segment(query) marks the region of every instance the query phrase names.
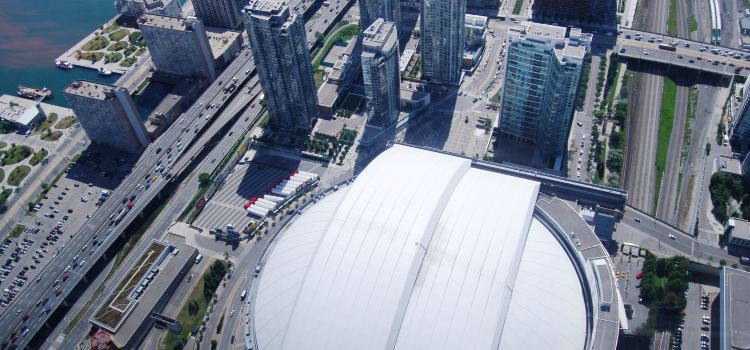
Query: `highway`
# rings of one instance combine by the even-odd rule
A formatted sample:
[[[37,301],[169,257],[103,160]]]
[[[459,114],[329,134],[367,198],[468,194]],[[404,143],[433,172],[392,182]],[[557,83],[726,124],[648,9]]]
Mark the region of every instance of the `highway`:
[[[138,245],[134,247],[133,252],[142,252],[152,239],[161,239],[166,233],[169,227],[179,216],[183,210],[189,203],[199,188],[198,176],[192,176],[185,179],[158,217],[149,227],[140,240]],[[243,135],[242,131],[246,130],[256,123],[263,110],[260,105],[256,105],[244,113],[249,119],[242,117],[237,119],[230,129],[235,131],[230,135],[225,136],[216,145],[212,146],[210,153],[202,159],[192,174],[197,174],[205,172],[211,173],[215,167],[219,165],[218,161],[229,151],[237,140]],[[249,103],[259,95],[259,91],[257,90],[252,94],[240,93],[221,114],[219,119],[201,138],[197,144],[203,144],[232,118],[242,111]],[[65,339],[60,349],[71,349],[87,336],[90,325],[88,320],[96,310],[91,308]],[[91,301],[92,305],[98,306],[103,300],[116,286],[117,279],[112,279],[97,301]],[[120,265],[120,269],[115,276],[121,276],[124,270],[137,259],[138,254],[132,254]],[[254,77],[248,85],[254,87],[257,83],[257,77]],[[198,151],[198,147],[193,147],[190,153]],[[186,154],[181,161],[189,159]],[[211,160],[216,158],[216,162]]]
[[[687,120],[687,111],[689,88],[686,84],[688,82],[677,79],[677,90],[675,104],[675,111],[668,149],[667,159],[655,215],[659,218],[675,226],[677,219],[677,214],[678,184],[680,177],[683,145]],[[678,14],[677,23],[678,35],[681,37],[689,37],[687,20],[688,16],[685,12],[685,4],[681,2],[681,6],[676,7],[683,12]]]
[[[20,292],[12,306],[13,310],[20,309],[32,316],[40,310],[34,306],[37,301],[49,298],[48,306],[56,309],[72,288],[77,284],[88,269],[111,244],[124,228],[143,208],[166,182],[161,175],[151,186],[141,191],[136,190],[140,183],[146,184],[146,176],[155,176],[154,167],[159,162],[168,163],[167,149],[174,146],[179,138],[183,138],[186,145],[190,143],[197,133],[192,132],[192,127],[182,133],[182,125],[175,124],[148,146],[131,172],[113,192],[110,197],[80,230],[56,258],[56,263],[48,265],[40,275],[41,281]],[[0,338],[9,339],[12,332],[20,335],[25,326],[29,328],[30,334],[17,340],[17,345],[23,347],[44,323],[49,315],[31,318],[25,323],[13,313],[6,312],[0,318],[0,322],[7,326],[0,331]],[[125,206],[121,202],[133,194],[137,196],[134,207],[125,217],[119,225],[114,227],[110,235],[106,235],[110,223],[109,216]],[[252,64],[250,56],[242,54],[228,67],[217,80],[226,82],[234,76],[242,72],[245,65]],[[60,283],[62,291],[60,296],[56,296],[53,287],[54,280],[62,279],[63,270],[72,262],[74,255],[82,255],[81,259],[90,262],[79,269],[70,269],[70,279]],[[202,128],[209,122],[198,118],[202,110],[195,105],[185,113],[185,125],[192,125],[197,122]],[[221,103],[220,99],[222,87],[214,83],[202,94],[199,100]],[[94,234],[101,234],[106,238],[91,257],[82,253],[83,247],[87,247]],[[181,151],[174,150],[174,157],[178,157]]]
[[[661,92],[663,88],[663,74],[661,66],[650,65],[646,71],[640,72],[635,80],[637,94],[635,98],[636,103],[630,103],[631,109],[627,126],[627,143],[625,153],[625,166],[623,178],[623,188],[628,191],[628,204],[647,212],[651,212],[654,199],[656,172],[655,168],[658,139],[659,113],[661,106]],[[656,32],[666,32],[666,24],[669,13],[669,2],[651,2],[648,6],[646,26]],[[622,36],[627,35],[624,30]],[[635,36],[635,31],[631,34]]]

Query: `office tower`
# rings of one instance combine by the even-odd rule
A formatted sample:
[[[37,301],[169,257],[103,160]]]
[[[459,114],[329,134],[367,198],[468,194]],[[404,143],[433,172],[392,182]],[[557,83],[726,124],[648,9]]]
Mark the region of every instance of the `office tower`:
[[[274,129],[298,133],[308,133],[318,112],[318,105],[316,88],[311,67],[304,26],[302,18],[291,13],[283,0],[252,0],[244,10],[249,37],[258,75],[270,115],[269,126]]]
[[[397,33],[394,23],[385,21],[381,18],[377,18],[363,33],[362,45],[363,49],[361,56],[364,84],[368,113],[368,123],[382,127],[389,127],[398,120],[400,87],[399,62],[399,49]]]
[[[217,75],[214,60],[209,41],[202,23],[195,17],[182,18],[153,15],[144,15],[138,19],[138,24],[155,66],[159,73],[177,76],[185,76],[215,79]]]
[[[590,35],[581,33],[580,29],[572,28],[570,36],[566,39],[566,28],[563,27],[526,22],[520,27],[509,30],[505,83],[501,104],[500,117],[500,133],[536,144],[541,153],[548,156],[561,154],[565,149],[570,125],[574,111],[575,97],[581,73],[581,67],[591,39]]]
[[[359,0],[360,18],[360,26],[363,30],[367,28],[378,18],[383,18],[385,21],[394,23],[395,29],[397,32],[400,21],[400,17],[399,0]]]
[[[730,109],[731,115],[727,134],[732,147],[733,151],[742,154],[743,156],[749,153],[750,147],[750,79],[748,79],[743,86],[742,90],[742,101],[740,107],[739,112],[734,112],[734,109]],[[748,163],[747,159],[744,163]]]
[[[145,14],[151,14],[167,16],[180,16],[181,10],[180,5],[178,0],[115,0],[115,6],[116,12],[126,17],[137,18]]]
[[[460,82],[463,63],[465,9],[467,0],[422,0],[420,28],[421,32],[420,44],[422,63],[422,72],[423,78],[439,83],[458,85]]]
[[[534,21],[551,21],[584,26],[595,25],[600,27],[603,25],[610,29],[615,29],[617,24],[616,15],[618,1],[606,0],[534,0],[532,7],[532,17]]]
[[[206,26],[215,27],[219,27],[229,29],[240,29],[243,25],[243,21],[241,11],[246,0],[193,0],[193,5],[196,15]]]
[[[121,87],[82,80],[77,80],[72,83],[63,91],[66,98],[90,140],[95,143],[104,144],[113,148],[129,152],[136,152],[147,146],[149,142],[144,125],[134,103],[127,90]]]

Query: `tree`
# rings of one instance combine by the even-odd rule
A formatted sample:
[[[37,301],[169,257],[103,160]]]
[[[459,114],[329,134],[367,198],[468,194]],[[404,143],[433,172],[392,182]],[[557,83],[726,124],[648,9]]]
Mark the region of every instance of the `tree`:
[[[707,142],[705,146],[705,151],[707,156],[710,155],[711,149],[711,144]]]
[[[201,187],[205,187],[209,185],[210,181],[210,174],[206,173],[201,173],[198,178],[199,182],[199,184]]]

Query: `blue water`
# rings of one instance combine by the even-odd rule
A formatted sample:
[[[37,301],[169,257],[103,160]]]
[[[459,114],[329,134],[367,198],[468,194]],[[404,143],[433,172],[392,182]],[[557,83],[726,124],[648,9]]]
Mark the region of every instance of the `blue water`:
[[[2,7],[0,14],[0,94],[15,94],[16,87],[20,84],[32,87],[50,87],[53,91],[53,98],[45,101],[54,104],[64,106],[68,105],[62,95],[63,90],[72,80],[81,79],[112,83],[117,79],[117,75],[106,77],[99,76],[94,70],[79,68],[64,70],[56,68],[53,61],[60,55],[98,27],[114,16],[114,5],[112,0],[35,0],[31,1],[11,0],[0,0]]]

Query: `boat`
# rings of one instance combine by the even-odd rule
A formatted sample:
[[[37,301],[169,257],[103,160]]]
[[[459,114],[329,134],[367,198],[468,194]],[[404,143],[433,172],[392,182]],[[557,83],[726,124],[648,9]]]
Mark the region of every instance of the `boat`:
[[[32,88],[23,86],[24,85],[19,85],[17,89],[17,94],[20,96],[32,99],[38,99],[43,100],[53,95],[51,89],[44,87],[40,89],[36,88]]]
[[[68,61],[62,60],[57,60],[56,59],[55,64],[58,68],[65,69],[70,69],[74,68],[72,64]]]
[[[112,72],[111,71],[104,68],[105,67],[101,67],[97,69],[98,74],[103,76],[107,76],[112,74]]]

